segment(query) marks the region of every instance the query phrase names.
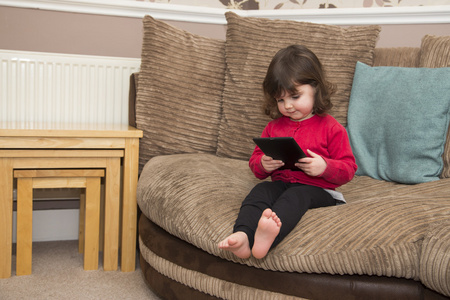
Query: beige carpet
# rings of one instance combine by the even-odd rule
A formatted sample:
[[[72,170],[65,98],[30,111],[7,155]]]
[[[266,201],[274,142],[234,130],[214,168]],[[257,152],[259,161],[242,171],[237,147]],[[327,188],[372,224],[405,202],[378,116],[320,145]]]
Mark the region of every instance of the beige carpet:
[[[31,276],[15,276],[15,255],[13,255],[12,277],[5,279],[0,279],[0,299],[40,299],[140,299],[159,300],[159,298],[153,294],[144,281],[137,262],[135,272],[106,271],[102,271],[101,254],[99,260],[99,270],[83,271],[83,255],[78,253],[78,241],[59,241],[57,242],[41,242],[33,243],[33,268]]]

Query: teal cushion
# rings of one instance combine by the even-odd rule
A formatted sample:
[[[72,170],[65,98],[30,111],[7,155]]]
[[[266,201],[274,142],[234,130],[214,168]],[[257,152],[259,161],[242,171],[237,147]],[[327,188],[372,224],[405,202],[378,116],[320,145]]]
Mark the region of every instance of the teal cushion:
[[[442,158],[449,119],[450,91],[450,68],[413,68],[391,67],[371,67],[362,63],[358,62],[356,67],[349,105],[347,130],[358,167],[357,175],[366,175],[376,179],[412,184],[437,180],[443,168],[443,162]]]

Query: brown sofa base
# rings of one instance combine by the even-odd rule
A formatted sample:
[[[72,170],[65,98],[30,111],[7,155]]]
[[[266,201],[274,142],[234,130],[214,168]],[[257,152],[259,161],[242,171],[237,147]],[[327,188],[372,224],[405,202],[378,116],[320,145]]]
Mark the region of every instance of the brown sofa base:
[[[193,289],[183,284],[177,282],[163,275],[158,272],[147,263],[142,255],[140,255],[140,266],[144,277],[147,284],[152,291],[162,299],[174,299],[197,300],[213,300],[218,298],[208,295]]]
[[[418,299],[449,299],[427,288],[420,283],[413,280],[398,278],[358,275],[341,275],[296,273],[268,271],[231,262],[212,255],[176,237],[171,235],[155,224],[142,214],[139,221],[139,235],[142,242],[148,249],[160,257],[186,269],[197,271],[212,277],[241,285],[288,295],[310,299],[403,299],[407,300]],[[141,254],[141,267],[146,281],[150,288],[164,299],[217,299],[179,283],[157,272]]]

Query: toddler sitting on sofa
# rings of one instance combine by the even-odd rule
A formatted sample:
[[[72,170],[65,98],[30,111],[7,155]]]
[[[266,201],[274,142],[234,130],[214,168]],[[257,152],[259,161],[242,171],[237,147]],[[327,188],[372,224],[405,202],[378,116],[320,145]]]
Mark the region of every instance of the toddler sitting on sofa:
[[[281,242],[297,224],[308,209],[330,206],[343,201],[343,195],[333,190],[350,181],[356,172],[357,167],[345,128],[327,113],[332,107],[330,97],[334,92],[334,85],[327,81],[321,63],[315,54],[304,46],[292,45],[279,51],[273,58],[269,66],[263,85],[265,99],[264,106],[265,113],[273,118],[262,132],[262,137],[279,137],[292,136],[302,148],[307,150],[308,157],[299,159],[295,165],[299,170],[282,169],[284,162],[265,155],[257,145],[249,161],[250,168],[258,179],[264,179],[271,175],[272,182],[263,182],[256,185],[242,203],[232,234],[218,244],[219,248],[230,251],[240,258],[248,258],[252,255],[259,259],[265,257],[269,250]]]

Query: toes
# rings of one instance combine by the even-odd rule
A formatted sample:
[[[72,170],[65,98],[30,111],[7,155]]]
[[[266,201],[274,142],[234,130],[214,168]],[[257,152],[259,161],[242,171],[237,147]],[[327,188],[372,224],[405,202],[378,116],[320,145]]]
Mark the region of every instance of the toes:
[[[269,208],[268,208],[264,210],[262,215],[265,217],[269,218],[273,216],[274,212]]]

